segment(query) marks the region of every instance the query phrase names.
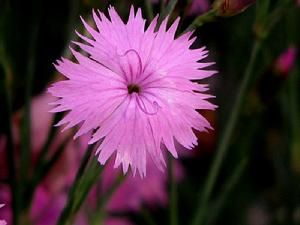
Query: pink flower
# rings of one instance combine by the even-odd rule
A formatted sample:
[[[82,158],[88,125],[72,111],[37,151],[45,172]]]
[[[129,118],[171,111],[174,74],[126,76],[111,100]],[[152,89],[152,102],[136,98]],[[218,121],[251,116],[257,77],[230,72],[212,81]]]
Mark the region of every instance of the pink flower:
[[[57,106],[51,112],[70,111],[57,125],[66,124],[64,130],[80,124],[81,127],[74,137],[78,137],[90,131],[95,130],[89,144],[102,141],[97,150],[98,160],[102,165],[116,151],[115,168],[122,164],[124,174],[130,166],[134,174],[138,171],[143,178],[146,174],[146,162],[150,157],[161,170],[165,164],[165,162],[161,148],[164,144],[174,157],[177,157],[174,138],[183,146],[188,149],[192,149],[198,142],[193,130],[205,131],[212,128],[207,120],[196,111],[196,109],[215,109],[215,106],[206,100],[212,96],[202,92],[208,90],[207,85],[195,83],[191,80],[200,80],[212,75],[216,72],[202,69],[212,64],[198,62],[208,56],[204,48],[196,49],[189,49],[196,38],[190,39],[191,32],[185,34],[176,39],[174,37],[179,22],[178,18],[167,31],[168,18],[164,20],[158,31],[155,31],[158,17],[154,19],[145,31],[145,21],[142,17],[140,8],[135,15],[133,6],[126,25],[121,19],[113,7],[109,9],[110,21],[103,13],[98,11],[99,15],[93,10],[93,18],[99,31],[95,30],[82,19],[86,29],[92,36],[92,40],[78,33],[78,34],[87,44],[74,42],[88,54],[88,57],[70,48],[78,63],[74,63],[64,58],[58,60],[55,66],[68,80],[57,82],[48,89],[51,94],[60,98],[52,104]]]
[[[276,61],[275,66],[276,71],[280,74],[287,76],[294,67],[295,62],[297,54],[297,49],[294,47],[290,47],[284,51],[278,58]]]

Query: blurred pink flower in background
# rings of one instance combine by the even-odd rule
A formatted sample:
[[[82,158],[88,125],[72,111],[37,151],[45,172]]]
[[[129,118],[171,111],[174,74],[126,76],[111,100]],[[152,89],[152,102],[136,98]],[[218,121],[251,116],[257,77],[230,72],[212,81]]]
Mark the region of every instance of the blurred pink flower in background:
[[[30,215],[32,223],[36,225],[49,225],[56,224],[58,218],[66,202],[67,194],[62,192],[53,194],[44,188],[42,184],[41,186],[39,186],[35,193],[35,194],[32,205]]]
[[[71,141],[67,143],[63,153],[42,182],[36,190],[33,200],[30,215],[32,221],[34,225],[47,225],[56,224],[58,218],[66,202],[68,191],[73,181],[80,161],[84,151],[87,147],[87,143],[83,144],[83,138],[77,141]],[[49,113],[51,106],[48,105],[49,101],[53,101],[55,97],[45,93],[32,99],[32,105],[31,116],[32,118],[31,135],[36,138],[32,139],[33,163],[37,160],[41,150],[47,139],[53,118],[53,114]],[[69,138],[69,132],[61,133],[59,132],[55,137],[49,149],[50,157],[54,153],[66,138]],[[79,215],[75,225],[87,225],[87,224],[83,216]]]
[[[142,209],[143,205],[154,208],[158,206],[166,206],[168,201],[168,194],[167,190],[168,174],[157,169],[155,165],[151,161],[147,166],[149,172],[145,178],[142,178],[137,176],[133,177],[134,176],[129,175],[124,178],[125,179],[116,189],[110,200],[109,200],[105,209],[109,212],[123,212],[130,211],[137,212]],[[101,183],[94,188],[89,198],[89,203],[97,204],[96,199],[96,195],[105,196],[111,188],[118,177],[123,175],[120,169],[113,169],[113,160],[109,160],[108,164],[105,167],[101,177]],[[184,174],[183,169],[179,163],[177,162],[174,167],[175,169],[174,171],[177,182],[182,181]]]
[[[36,192],[32,205],[31,212],[31,220],[34,225],[51,225],[56,224],[57,221],[66,203],[67,197],[67,193],[66,191],[59,193],[54,194],[48,191],[45,187],[41,186],[40,186]],[[74,222],[74,225],[87,225],[89,224],[84,214],[80,213],[79,213]]]
[[[6,142],[6,137],[2,136],[0,136],[0,153],[2,157],[1,157],[2,159],[0,165],[0,178],[2,179],[6,179],[8,176],[8,169],[7,169],[8,167],[6,159],[6,154],[5,150]]]
[[[51,170],[39,186],[36,191],[33,199],[30,217],[34,225],[38,225],[55,224],[65,204],[68,189],[72,183],[75,176],[76,171],[82,155],[81,149],[86,148],[87,142],[84,147],[78,142],[71,141],[66,146],[65,150],[58,161]],[[48,104],[49,101],[53,101],[55,98],[48,94],[43,94],[32,99],[31,108],[31,137],[32,135],[31,144],[31,162],[32,160],[31,168],[33,175],[35,165],[42,148],[47,139],[53,118],[53,114],[49,113],[50,107]],[[9,224],[11,224],[11,204],[10,193],[7,185],[0,185],[0,201],[8,202],[3,213]],[[19,151],[20,141],[19,135],[20,131],[20,119],[22,115],[22,110],[13,115],[13,129],[15,152],[17,157]],[[51,155],[56,151],[58,147],[68,136],[68,132],[66,133],[56,135],[51,146],[50,145],[49,154]],[[7,170],[5,157],[3,157],[0,164],[1,168],[0,178],[3,179],[7,178]],[[5,138],[3,135],[0,139],[0,153],[5,155]],[[83,222],[79,225],[85,225]],[[2,215],[1,210],[0,215]]]
[[[8,223],[4,220],[1,220],[0,218],[0,225],[6,225]],[[6,205],[4,204],[0,204],[0,209]]]
[[[43,182],[49,191],[53,193],[58,192],[65,189],[71,185],[76,173],[76,170],[83,154],[87,147],[87,139],[83,137],[83,138],[77,141],[70,141],[66,143],[65,149],[62,154],[60,158],[51,170]],[[32,149],[33,165],[35,165],[42,148],[46,141],[50,130],[53,118],[53,114],[49,112],[51,108],[48,103],[55,100],[55,98],[49,94],[45,93],[32,99],[32,103],[31,118],[32,123],[31,128],[31,136],[39,138],[32,138]],[[53,155],[57,151],[58,147],[62,144],[65,139],[70,139],[70,132],[63,132],[65,133],[58,132],[54,138],[50,147],[49,152],[49,156]]]
[[[209,10],[210,6],[210,4],[208,0],[192,0],[190,4],[190,6],[188,14],[191,15],[195,15],[200,14]]]
[[[152,205],[152,206],[161,205],[165,205],[167,201],[166,183],[167,179],[166,174],[158,170],[153,163],[149,163],[147,168],[149,172],[145,178],[135,177],[128,175],[122,183],[117,189],[109,202],[108,201],[107,210],[112,212],[125,211],[136,211],[140,210],[143,204]],[[117,171],[112,178],[112,171],[114,171],[112,160],[104,169],[102,180],[103,184],[103,189],[104,193],[108,191],[112,185],[112,182],[114,182],[120,174],[120,170],[114,170]]]
[[[33,99],[31,105],[31,138],[32,136],[31,145],[32,152],[31,154],[32,158],[31,159],[31,170],[33,169],[40,154],[41,150],[47,139],[53,118],[53,114],[49,113],[49,111],[51,108],[48,103],[55,100],[55,98],[49,94],[43,94],[34,98]],[[59,168],[59,173],[53,173],[55,177],[54,182],[58,184],[60,182],[66,183],[66,179],[71,182],[75,173],[73,168],[69,165],[77,166],[78,159],[79,161],[82,154],[72,154],[75,152],[71,150],[69,151],[64,151],[61,159],[64,166],[61,168]],[[20,144],[20,139],[19,135],[20,131],[20,124],[22,113],[22,109],[13,115],[12,123],[13,129],[13,138],[15,150],[16,159],[18,159],[18,156]],[[69,133],[65,131],[65,133],[56,135],[50,147],[49,154],[50,156],[54,153],[62,142],[67,138]],[[6,160],[2,160],[0,167],[0,178],[5,179],[7,178],[7,169]],[[5,156],[4,159],[6,158],[6,153],[5,149],[6,145],[6,136],[0,136],[0,153]],[[71,142],[67,144],[67,149],[73,149],[78,146],[78,142]],[[53,172],[56,168],[51,168]],[[50,186],[58,186],[53,184]]]
[[[123,22],[113,7],[109,7],[110,20],[102,13],[93,11],[93,18],[99,31],[95,30],[83,20],[84,26],[91,35],[93,40],[78,34],[87,44],[75,42],[79,47],[90,55],[89,58],[72,49],[71,50],[78,62],[78,64],[64,58],[57,60],[56,69],[69,79],[55,83],[48,89],[51,94],[60,98],[52,104],[56,106],[51,112],[70,111],[57,125],[66,125],[64,130],[80,124],[81,127],[74,137],[78,137],[88,132],[95,130],[89,144],[96,143],[103,139],[97,150],[98,161],[103,165],[116,151],[115,168],[122,164],[123,171],[125,174],[130,166],[134,174],[138,171],[141,177],[145,177],[147,160],[152,159],[157,167],[162,170],[165,165],[164,155],[161,146],[165,145],[170,153],[177,159],[177,152],[174,143],[174,139],[188,150],[197,145],[197,138],[192,130],[205,131],[212,128],[209,123],[196,109],[205,109],[212,110],[217,107],[206,100],[213,97],[203,92],[208,90],[207,85],[200,85],[190,80],[201,80],[214,74],[216,72],[203,69],[211,64],[198,62],[206,57],[208,52],[204,48],[196,49],[189,49],[195,40],[195,38],[190,39],[193,32],[189,32],[174,40],[174,36],[180,19],[177,19],[167,31],[167,19],[165,19],[157,32],[154,31],[157,23],[157,16],[145,31],[145,21],[142,17],[140,8],[135,12],[132,6],[127,24]]]
[[[289,47],[278,57],[275,63],[275,71],[284,76],[287,76],[293,69],[294,68],[297,55],[297,49],[294,47]]]
[[[132,223],[128,220],[125,218],[109,218],[105,221],[105,225],[132,225]]]
[[[52,193],[47,190],[44,185],[40,185],[36,191],[32,202],[32,206],[30,210],[30,220],[33,225],[51,225],[56,224],[58,218],[61,212],[65,205],[67,197],[67,191],[62,192],[58,193]],[[0,185],[0,200],[4,200],[7,206],[0,210],[0,216],[6,220],[8,225],[12,224],[11,199],[9,190],[7,185]],[[76,221],[73,225],[88,225],[85,216],[81,214],[79,214]]]
[[[0,202],[6,203],[4,208],[2,203],[2,208],[0,210],[0,219],[6,221],[9,225],[11,224],[11,220],[12,216],[10,202],[10,191],[8,185],[0,184]],[[2,164],[2,161],[1,162]]]

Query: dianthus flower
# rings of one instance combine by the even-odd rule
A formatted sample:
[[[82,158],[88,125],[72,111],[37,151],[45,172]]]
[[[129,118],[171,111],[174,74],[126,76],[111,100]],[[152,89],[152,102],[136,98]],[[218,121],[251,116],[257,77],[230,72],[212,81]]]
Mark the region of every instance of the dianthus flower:
[[[203,92],[208,89],[206,85],[193,82],[213,75],[215,71],[203,70],[212,63],[198,62],[207,56],[206,48],[194,49],[189,49],[196,38],[190,39],[192,32],[186,33],[175,39],[175,34],[179,22],[179,18],[167,29],[168,18],[164,19],[156,32],[158,16],[151,22],[147,29],[139,8],[136,13],[133,6],[130,11],[128,22],[124,23],[112,6],[108,9],[110,20],[100,11],[93,11],[93,17],[97,30],[94,29],[82,19],[83,24],[92,37],[90,38],[77,33],[80,38],[87,43],[73,42],[88,54],[82,54],[71,48],[73,54],[78,62],[76,63],[64,58],[58,60],[54,67],[68,79],[53,84],[49,89],[50,94],[60,98],[54,104],[53,112],[70,111],[57,125],[66,125],[64,129],[70,128],[76,125],[81,125],[74,138],[93,130],[93,134],[89,144],[101,142],[96,151],[99,163],[104,164],[116,151],[115,168],[121,164],[125,174],[130,166],[134,174],[138,171],[142,177],[146,175],[146,161],[151,158],[161,170],[165,164],[161,148],[163,144],[173,156],[177,157],[174,139],[187,149],[192,149],[198,142],[193,130],[205,131],[211,128],[209,123],[196,109],[212,109],[216,107],[206,100],[212,96]]]

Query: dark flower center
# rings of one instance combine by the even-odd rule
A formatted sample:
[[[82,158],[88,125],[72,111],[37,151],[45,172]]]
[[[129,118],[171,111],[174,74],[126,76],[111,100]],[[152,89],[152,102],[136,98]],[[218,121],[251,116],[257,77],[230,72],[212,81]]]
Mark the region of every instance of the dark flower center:
[[[136,84],[129,84],[127,87],[129,95],[130,94],[131,94],[135,92],[136,93],[140,93],[140,87]]]

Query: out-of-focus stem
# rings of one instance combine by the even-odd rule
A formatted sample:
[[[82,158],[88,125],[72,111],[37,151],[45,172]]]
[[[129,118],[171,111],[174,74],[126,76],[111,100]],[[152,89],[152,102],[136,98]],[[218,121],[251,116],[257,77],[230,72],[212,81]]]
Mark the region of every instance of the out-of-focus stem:
[[[157,225],[157,224],[153,219],[151,215],[147,209],[142,209],[141,211],[141,215],[143,219],[144,224],[147,225]]]
[[[193,225],[201,225],[205,217],[206,211],[206,207],[210,198],[218,175],[224,158],[228,150],[229,145],[232,134],[238,120],[241,108],[248,86],[254,67],[256,58],[260,50],[263,38],[266,38],[279,19],[284,13],[291,3],[291,0],[287,0],[280,4],[279,4],[277,8],[267,16],[264,16],[265,19],[262,28],[258,34],[257,32],[257,38],[253,45],[249,62],[247,66],[244,74],[235,100],[230,114],[222,134],[217,148],[215,157],[204,185],[203,193],[200,197],[199,202],[194,219],[192,222]]]
[[[102,195],[99,202],[97,203],[96,212],[93,217],[92,220],[91,225],[94,225],[103,224],[103,222],[105,218],[105,207],[117,189],[123,182],[126,178],[126,175],[120,174],[116,179],[107,192]]]
[[[148,19],[151,20],[153,19],[153,11],[152,4],[150,0],[145,0],[145,5],[147,16]]]
[[[208,220],[207,224],[215,224],[215,221],[222,207],[227,199],[229,195],[232,191],[240,179],[247,165],[248,160],[245,158],[238,163],[238,164],[234,170],[234,172],[227,182],[224,186],[225,187],[221,190],[221,194],[215,205],[215,206],[213,210],[210,214],[209,217],[209,222]]]
[[[292,74],[290,74],[289,81],[289,94],[290,116],[292,137],[291,146],[291,164],[292,168],[295,172],[300,173],[300,164],[299,166],[300,160],[300,130],[299,125],[300,121],[299,110],[299,106],[298,91],[299,89],[297,85],[299,83],[298,80],[298,69],[294,70]]]
[[[113,194],[114,194],[118,187],[120,187],[120,186],[126,178],[126,177],[127,176],[122,174],[118,176],[110,188],[107,192],[106,194],[105,192],[105,196],[103,196],[98,204],[98,209],[100,210],[104,210],[104,208],[108,202],[111,198]]]
[[[60,121],[62,117],[62,113],[56,113],[52,122],[49,133],[47,137],[47,139],[43,146],[41,150],[41,152],[38,158],[37,167],[36,165],[37,170],[42,166],[43,162],[44,162],[48,152],[51,144],[52,144],[54,138],[57,133],[57,127],[55,126],[54,125]]]
[[[87,169],[86,174],[80,185],[80,186],[76,195],[76,201],[74,205],[73,216],[74,217],[79,210],[81,206],[86,198],[89,192],[96,181],[97,181],[102,170],[102,166],[101,168],[97,159],[93,157],[91,160],[91,162],[89,168]]]
[[[22,188],[26,187],[28,180],[27,181],[30,162],[31,137],[30,132],[31,134],[31,104],[32,84],[35,71],[36,44],[37,42],[39,23],[39,19],[37,15],[34,22],[34,23],[30,41],[28,49],[28,59],[26,75],[25,84],[25,104],[23,116],[22,120],[21,135],[21,140],[20,163],[20,182]],[[22,194],[25,191],[21,188]]]
[[[25,201],[24,206],[25,208],[29,206],[30,206],[32,199],[34,193],[40,182],[46,177],[48,173],[55,164],[60,158],[64,151],[66,146],[70,139],[74,134],[72,131],[71,135],[68,135],[65,139],[60,145],[57,149],[55,153],[53,154],[49,160],[44,159],[46,158],[39,159],[39,162],[35,170],[37,170],[28,184],[26,189],[25,192]]]
[[[12,69],[10,64],[11,60],[8,54],[7,49],[6,41],[8,37],[6,35],[8,30],[2,30],[1,28],[0,33],[0,98],[2,103],[1,108],[3,111],[3,117],[0,119],[3,127],[4,134],[6,138],[6,158],[8,166],[8,183],[10,187],[11,198],[12,216],[12,224],[19,225],[20,219],[19,213],[20,209],[19,199],[19,187],[17,179],[16,168],[16,164],[14,154],[14,148],[12,126],[12,94],[10,90],[11,86],[12,76]],[[1,12],[1,25],[5,28],[9,23],[11,15],[11,7],[9,1],[7,1],[2,5]]]
[[[224,158],[227,152],[230,141],[231,135],[232,137],[233,130],[238,120],[243,100],[245,96],[246,92],[251,76],[254,67],[255,61],[261,45],[261,41],[257,40],[254,44],[252,50],[250,58],[249,63],[246,69],[237,95],[233,105],[231,114],[230,114],[226,124],[216,151],[216,155],[209,173],[207,180],[205,181],[204,190],[199,202],[196,213],[195,218],[192,224],[195,225],[201,225],[201,220],[202,222],[206,212],[205,208],[209,200],[218,175]]]
[[[17,182],[16,171],[16,167],[14,155],[14,149],[12,131],[12,123],[11,94],[9,88],[8,82],[10,72],[8,64],[2,56],[0,59],[0,67],[3,71],[3,77],[0,77],[0,87],[4,93],[3,99],[4,119],[3,118],[4,124],[4,129],[6,137],[6,158],[8,163],[9,173],[9,183],[11,192],[12,200],[12,208],[13,224],[19,224],[19,212],[20,208],[19,199],[19,190]],[[1,76],[1,71],[0,74]]]
[[[57,132],[57,126],[53,126],[60,121],[62,119],[63,113],[56,113],[53,120],[51,125],[49,135],[48,133],[47,139],[42,148],[39,157],[37,167],[38,168],[43,165],[40,164],[43,163],[48,152],[49,148],[52,143],[53,139],[55,136]],[[76,38],[78,37],[74,34],[73,34],[72,30],[75,25],[76,18],[79,10],[80,1],[78,0],[73,1],[69,0],[69,7],[70,11],[67,22],[67,28],[65,33],[66,39],[66,43],[68,43],[72,38]],[[63,51],[63,55],[66,59],[67,58],[71,57],[70,52],[70,50],[68,44]]]
[[[66,144],[69,138],[69,137],[62,143],[53,156],[50,160],[46,160],[47,155],[50,147],[57,133],[58,128],[53,126],[61,120],[63,113],[56,113],[52,122],[49,133],[45,142],[41,149],[41,153],[39,155],[35,169],[37,171],[29,182],[26,188],[25,193],[25,206],[27,207],[31,204],[32,196],[39,182],[46,176],[48,172],[55,163],[59,158],[63,152]],[[71,31],[74,26],[78,12],[79,8],[80,2],[79,0],[69,0],[69,13],[67,23],[67,28],[65,33],[66,41],[68,43],[73,36]],[[65,49],[63,53],[66,58],[67,52]],[[28,111],[26,117],[31,113]],[[70,48],[65,48],[68,49],[68,53]],[[30,72],[32,77],[32,71]]]
[[[205,24],[206,23],[213,21],[216,17],[216,10],[214,9],[212,9],[207,12],[195,18],[193,22],[187,27],[183,33],[185,33],[189,31],[191,31]]]
[[[69,224],[71,223],[70,218],[71,220],[71,216],[74,206],[74,204],[76,196],[75,196],[82,181],[83,177],[88,165],[88,163],[92,154],[92,150],[91,149],[87,149],[85,154],[81,162],[80,166],[78,170],[75,178],[70,191],[69,194],[67,203],[59,219],[57,224],[60,225],[64,225]]]
[[[90,190],[94,183],[98,179],[101,169],[96,160],[91,159],[92,152],[93,146],[90,146],[87,150],[81,162],[81,164],[73,183],[69,194],[67,203],[58,221],[58,225],[73,225],[73,220],[80,207],[86,198]]]
[[[164,8],[164,0],[159,0],[160,8],[160,12],[163,12]]]
[[[177,193],[177,184],[175,178],[175,174],[174,161],[170,155],[168,162],[169,160],[169,167],[168,165],[169,170],[168,170],[170,189],[170,225],[178,225],[178,216]]]
[[[157,28],[161,25],[162,21],[166,18],[166,16],[170,15],[173,11],[177,3],[177,0],[169,0],[168,4],[167,5],[161,13],[161,15],[160,16],[157,24]]]

